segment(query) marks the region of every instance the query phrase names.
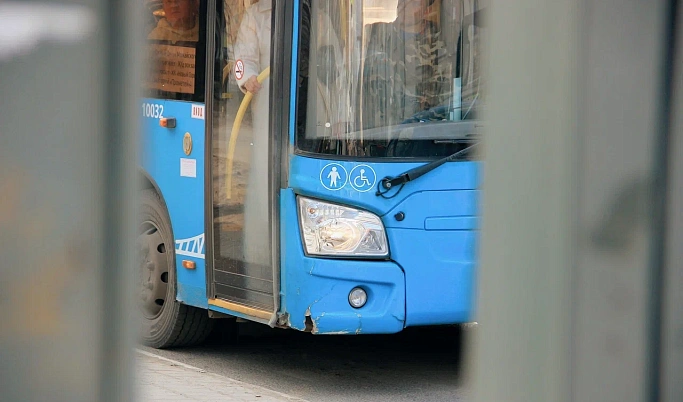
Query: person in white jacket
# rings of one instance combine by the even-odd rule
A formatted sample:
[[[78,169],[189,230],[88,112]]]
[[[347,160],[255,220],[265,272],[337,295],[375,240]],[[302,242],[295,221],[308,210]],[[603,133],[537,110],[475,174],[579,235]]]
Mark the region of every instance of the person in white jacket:
[[[266,80],[261,85],[256,81],[257,76],[265,69],[270,66],[271,17],[272,11],[272,4],[270,0],[261,0],[257,3],[252,5],[245,13],[241,22],[235,47],[235,76],[240,89],[244,92],[250,91],[256,96],[265,87],[267,91]]]
[[[251,158],[246,199],[244,203],[244,254],[247,263],[263,266],[271,266],[268,176],[268,170],[270,165],[269,136],[269,81],[267,77],[260,85],[256,78],[261,72],[270,66],[271,28],[272,0],[261,0],[247,9],[241,21],[234,52],[235,64],[233,70],[238,86],[244,93],[250,92],[254,95],[250,105],[252,117],[252,135]]]

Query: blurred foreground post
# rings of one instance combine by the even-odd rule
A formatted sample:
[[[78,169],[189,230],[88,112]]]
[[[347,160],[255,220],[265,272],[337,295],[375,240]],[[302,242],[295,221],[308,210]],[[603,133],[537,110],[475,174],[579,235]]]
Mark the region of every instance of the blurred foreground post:
[[[682,272],[683,212],[683,136],[683,96],[680,28],[676,52],[673,46],[676,0],[590,0],[564,1],[522,0],[494,2],[490,18],[490,129],[486,137],[484,174],[478,328],[472,356],[477,401],[539,402],[560,401],[683,401],[681,357],[683,353]]]
[[[133,239],[133,202],[136,116],[134,103],[139,73],[135,38],[138,1],[83,0],[79,1],[0,1],[0,391],[1,401],[132,401],[132,327],[128,321],[132,273],[129,246]]]

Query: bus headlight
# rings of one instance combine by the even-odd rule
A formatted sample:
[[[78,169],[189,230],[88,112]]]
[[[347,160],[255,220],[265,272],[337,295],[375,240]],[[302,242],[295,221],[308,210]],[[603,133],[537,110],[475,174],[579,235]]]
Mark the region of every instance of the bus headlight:
[[[298,196],[300,224],[306,253],[311,255],[347,257],[357,257],[380,258],[388,256],[388,244],[383,224],[378,216],[366,211]]]

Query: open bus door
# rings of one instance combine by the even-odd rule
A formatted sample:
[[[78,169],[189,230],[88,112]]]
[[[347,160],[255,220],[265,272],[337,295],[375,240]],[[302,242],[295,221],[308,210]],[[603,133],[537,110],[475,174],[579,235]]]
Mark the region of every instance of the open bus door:
[[[209,142],[211,159],[209,185],[211,197],[207,233],[212,233],[213,264],[208,273],[208,293],[210,309],[242,315],[254,321],[270,322],[275,312],[279,284],[276,279],[275,238],[275,192],[273,184],[277,178],[276,163],[278,151],[277,130],[271,128],[271,86],[270,69],[272,28],[274,1],[262,0],[250,6],[243,1],[215,1],[215,47],[212,51],[214,64],[212,107]],[[248,80],[258,77],[256,85]],[[261,87],[257,92],[251,84]]]

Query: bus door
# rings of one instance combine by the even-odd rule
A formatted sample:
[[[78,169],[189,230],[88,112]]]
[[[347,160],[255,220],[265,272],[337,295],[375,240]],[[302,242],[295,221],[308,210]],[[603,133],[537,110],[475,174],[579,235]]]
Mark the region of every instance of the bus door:
[[[213,266],[210,271],[209,308],[260,321],[269,321],[275,310],[272,227],[271,209],[273,204],[270,167],[274,158],[269,132],[269,80],[272,1],[262,0],[250,5],[248,0],[217,0],[216,11],[213,87],[212,127],[210,139],[211,149],[211,223],[213,255]]]

